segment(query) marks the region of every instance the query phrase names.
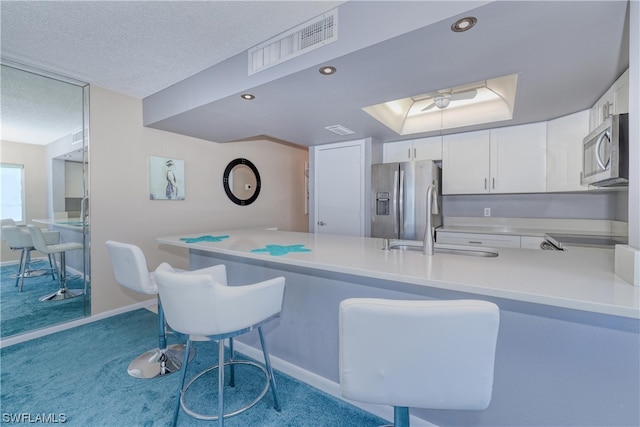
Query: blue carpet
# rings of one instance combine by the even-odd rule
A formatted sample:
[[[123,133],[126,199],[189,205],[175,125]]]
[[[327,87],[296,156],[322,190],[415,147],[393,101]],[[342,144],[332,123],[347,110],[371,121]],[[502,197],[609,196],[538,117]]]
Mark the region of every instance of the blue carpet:
[[[144,309],[131,312],[5,348],[1,350],[2,371],[0,378],[3,421],[17,414],[27,414],[32,419],[49,417],[50,422],[63,419],[69,426],[170,426],[180,374],[147,380],[132,378],[127,373],[127,365],[138,355],[157,346],[157,315]],[[270,392],[250,410],[225,420],[225,426],[303,427],[309,426],[372,427],[386,424],[384,420],[276,371],[275,375],[282,409],[280,413],[273,409],[273,400]],[[195,384],[186,397],[189,406],[198,411],[215,413],[216,404],[214,370],[209,380],[206,376]],[[236,400],[259,389],[258,376],[249,366],[236,369],[236,390],[225,392],[228,408],[237,408]],[[217,363],[217,348],[215,343],[199,342],[195,344],[196,355],[187,372],[187,378]],[[215,426],[217,422],[195,420],[181,411],[178,421],[179,426]],[[170,341],[175,342],[176,338],[171,336]]]
[[[18,263],[0,267],[0,337],[6,337],[34,330],[79,318],[84,315],[84,300],[82,296],[66,300],[54,301],[39,301],[40,297],[55,292],[59,287],[58,282],[49,274],[36,277],[25,278],[22,292],[18,293],[19,287],[15,287],[15,275],[18,270]],[[68,274],[67,288],[82,290],[83,286],[82,278]],[[48,262],[39,260],[32,263],[32,269],[44,268],[48,267]]]

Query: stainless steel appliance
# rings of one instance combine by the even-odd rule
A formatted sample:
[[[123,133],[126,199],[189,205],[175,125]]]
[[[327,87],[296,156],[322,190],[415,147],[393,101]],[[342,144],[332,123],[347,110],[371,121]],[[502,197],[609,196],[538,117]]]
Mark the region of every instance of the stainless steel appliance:
[[[437,196],[435,200],[439,209],[431,209],[432,218],[432,224],[434,228],[442,225],[441,206],[441,169],[436,163],[430,160],[422,161],[378,164],[372,165],[372,222],[371,233],[372,237],[392,238],[412,240],[423,240],[425,233],[427,218],[427,188],[433,184],[437,190]]]
[[[628,185],[629,171],[629,159],[628,114],[611,115],[604,123],[596,128],[583,141],[583,168],[582,185],[591,185],[599,187],[622,186]]]

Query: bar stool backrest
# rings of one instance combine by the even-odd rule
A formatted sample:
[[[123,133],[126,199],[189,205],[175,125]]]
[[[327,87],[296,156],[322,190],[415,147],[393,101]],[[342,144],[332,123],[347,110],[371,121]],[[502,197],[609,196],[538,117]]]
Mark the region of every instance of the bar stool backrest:
[[[113,241],[107,241],[106,245],[111,258],[114,275],[119,284],[134,291],[145,294],[154,295],[158,294],[157,285],[155,282],[154,274],[149,272],[144,254],[141,249],[137,246],[130,244]]]

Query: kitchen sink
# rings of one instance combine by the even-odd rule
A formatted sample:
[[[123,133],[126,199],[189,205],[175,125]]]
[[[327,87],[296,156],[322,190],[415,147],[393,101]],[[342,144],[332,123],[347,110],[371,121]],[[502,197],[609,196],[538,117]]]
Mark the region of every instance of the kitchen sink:
[[[483,257],[496,257],[499,255],[497,250],[492,248],[483,248],[468,246],[436,243],[434,247],[434,254],[448,254]],[[391,242],[389,246],[389,250],[395,250],[414,251],[423,252],[423,247],[422,242]]]

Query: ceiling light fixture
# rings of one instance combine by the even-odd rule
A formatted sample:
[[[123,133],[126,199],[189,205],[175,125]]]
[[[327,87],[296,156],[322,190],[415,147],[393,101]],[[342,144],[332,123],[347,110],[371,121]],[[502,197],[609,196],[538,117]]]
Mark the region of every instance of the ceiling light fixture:
[[[476,22],[477,24],[477,19],[474,17],[466,17],[460,19],[453,24],[452,23],[451,29],[452,31],[457,32],[463,32],[468,30],[475,26]]]
[[[336,73],[337,69],[335,67],[331,66],[324,66],[319,69],[319,72],[324,75],[332,75],[332,74]]]
[[[251,94],[247,93],[243,93],[245,94],[241,94],[240,97],[245,100],[254,100],[255,98],[255,96]]]

